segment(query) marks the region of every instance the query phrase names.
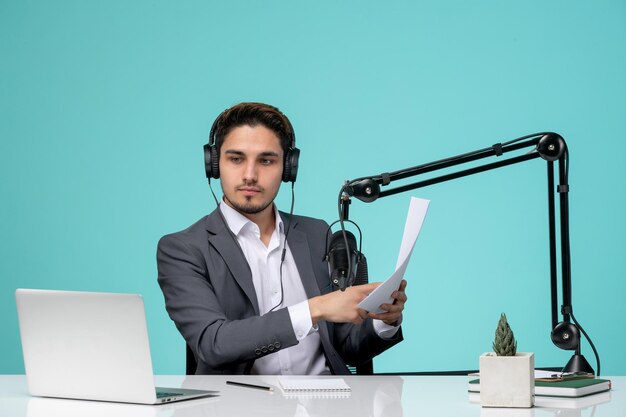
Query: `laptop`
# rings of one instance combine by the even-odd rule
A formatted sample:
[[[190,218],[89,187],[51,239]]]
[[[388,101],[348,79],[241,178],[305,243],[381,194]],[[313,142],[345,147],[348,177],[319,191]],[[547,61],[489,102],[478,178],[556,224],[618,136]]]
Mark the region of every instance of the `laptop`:
[[[170,388],[155,388],[143,298],[137,294],[129,294],[23,289],[16,289],[16,296],[20,333],[29,394],[36,396],[145,404],[161,404],[201,397],[216,396],[219,392]]]

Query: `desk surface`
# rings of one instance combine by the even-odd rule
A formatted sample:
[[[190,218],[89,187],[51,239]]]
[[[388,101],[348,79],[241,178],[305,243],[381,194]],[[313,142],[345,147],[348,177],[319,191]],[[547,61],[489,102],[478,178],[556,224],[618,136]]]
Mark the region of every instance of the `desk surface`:
[[[520,417],[567,416],[622,417],[626,415],[626,376],[606,377],[614,382],[612,391],[602,396],[577,399],[562,399],[558,407],[543,407],[539,396],[533,409],[487,409],[472,401],[467,391],[468,377],[441,376],[349,376],[344,378],[353,390],[348,398],[285,397],[279,388],[271,392],[226,385],[226,380],[269,385],[277,385],[277,377],[269,376],[159,376],[155,378],[158,386],[204,389],[220,391],[220,397],[194,400],[155,406],[29,397],[24,375],[0,375],[0,417],[65,417],[102,416],[131,417],[166,416],[189,417],[193,416],[234,417],[247,415],[279,417],[338,416],[345,417],[356,416],[360,417],[441,416]]]

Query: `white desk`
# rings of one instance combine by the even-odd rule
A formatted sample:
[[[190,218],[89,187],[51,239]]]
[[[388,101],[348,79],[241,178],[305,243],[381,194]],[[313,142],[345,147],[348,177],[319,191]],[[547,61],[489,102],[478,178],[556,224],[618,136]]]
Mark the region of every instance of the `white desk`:
[[[467,387],[468,377],[438,376],[351,376],[344,378],[353,390],[349,398],[310,398],[300,397],[286,398],[279,389],[272,393],[265,391],[226,385],[227,380],[269,385],[277,385],[277,377],[209,376],[156,376],[158,386],[194,388],[220,391],[220,397],[194,400],[157,406],[138,405],[29,397],[24,375],[0,375],[0,417],[105,417],[200,416],[219,417],[261,416],[282,417],[347,417],[356,416],[361,417],[440,416],[521,417],[563,416],[626,417],[626,376],[616,377],[606,377],[613,381],[613,390],[599,404],[578,408],[572,403],[562,408],[548,408],[537,406],[531,409],[482,409],[479,404],[470,402]]]

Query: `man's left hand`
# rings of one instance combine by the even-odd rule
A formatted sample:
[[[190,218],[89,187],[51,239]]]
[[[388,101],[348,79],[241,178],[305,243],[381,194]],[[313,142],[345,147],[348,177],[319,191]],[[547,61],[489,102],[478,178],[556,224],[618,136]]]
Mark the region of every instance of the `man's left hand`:
[[[397,326],[402,316],[402,314],[407,298],[405,291],[407,284],[407,280],[402,280],[399,289],[391,294],[391,296],[394,300],[392,304],[383,304],[379,307],[385,312],[381,313],[368,313],[368,317],[375,319],[382,320],[385,324]]]

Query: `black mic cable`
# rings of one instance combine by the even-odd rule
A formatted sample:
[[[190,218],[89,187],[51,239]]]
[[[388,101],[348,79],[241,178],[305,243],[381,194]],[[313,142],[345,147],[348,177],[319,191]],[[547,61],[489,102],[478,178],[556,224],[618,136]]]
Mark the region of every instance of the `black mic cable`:
[[[576,319],[573,313],[573,312],[570,311],[570,315],[574,323],[585,337],[590,345],[595,356],[597,367],[597,371],[596,376],[600,377],[600,359],[598,353],[594,344],[591,339]],[[580,347],[579,345],[579,349],[580,351]],[[580,344],[580,339],[579,342]]]
[[[291,226],[292,219],[295,199],[294,186],[294,182],[292,182],[291,193],[291,201],[290,212],[284,239],[280,265],[279,270],[280,278],[281,298],[278,304],[269,310],[268,313],[273,311],[277,308],[283,303],[284,297],[283,274],[283,265],[286,255],[288,241],[287,241]]]

